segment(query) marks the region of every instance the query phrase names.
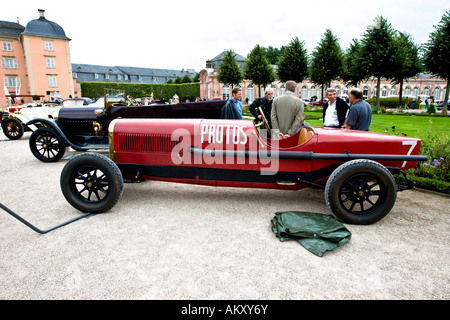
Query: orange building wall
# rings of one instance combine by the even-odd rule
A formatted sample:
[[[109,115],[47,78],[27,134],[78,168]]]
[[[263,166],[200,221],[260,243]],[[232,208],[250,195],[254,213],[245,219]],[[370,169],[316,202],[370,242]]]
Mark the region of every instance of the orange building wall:
[[[74,95],[70,56],[69,48],[67,40],[47,38],[38,37],[26,35],[22,35],[25,53],[25,58],[27,65],[27,69],[29,77],[29,82],[30,94],[43,95],[48,99],[47,91],[53,92],[57,92],[65,99]],[[48,76],[57,76],[57,87],[49,87]],[[47,56],[55,59],[55,68],[47,68],[46,61]],[[44,48],[44,41],[51,41],[53,44],[53,51],[46,51]]]
[[[3,51],[3,47],[0,47],[0,52],[1,58],[7,58],[16,59],[18,63],[18,69],[8,69],[0,68],[0,79],[1,83],[0,98],[0,106],[8,105],[12,104],[9,98],[7,99],[3,88],[4,84],[2,78],[9,77],[21,78],[21,83],[20,94],[28,94],[29,90],[28,83],[27,72],[24,58],[24,54],[22,44],[20,40],[8,38],[0,38],[0,44],[3,42],[10,42],[12,45],[12,51]],[[16,89],[11,87],[7,87],[9,94],[17,94]],[[24,102],[31,102],[31,98],[24,98]]]

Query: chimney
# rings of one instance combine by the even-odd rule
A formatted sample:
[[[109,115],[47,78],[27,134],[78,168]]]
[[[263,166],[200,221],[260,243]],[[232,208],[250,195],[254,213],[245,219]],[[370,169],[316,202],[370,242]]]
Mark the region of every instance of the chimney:
[[[41,18],[45,18],[45,14],[44,16],[45,10],[41,9],[38,9],[38,10],[40,17]]]

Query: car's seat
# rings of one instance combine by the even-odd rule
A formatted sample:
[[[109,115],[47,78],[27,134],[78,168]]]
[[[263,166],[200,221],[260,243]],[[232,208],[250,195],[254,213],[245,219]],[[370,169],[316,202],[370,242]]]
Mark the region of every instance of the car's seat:
[[[300,145],[310,140],[310,139],[314,134],[314,132],[312,131],[307,130],[304,126],[300,131],[298,142],[298,145]]]

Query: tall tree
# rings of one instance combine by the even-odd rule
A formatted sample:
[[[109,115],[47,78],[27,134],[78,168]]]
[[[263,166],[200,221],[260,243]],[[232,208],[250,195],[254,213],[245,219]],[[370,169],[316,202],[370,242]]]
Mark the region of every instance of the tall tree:
[[[275,65],[278,63],[279,57],[281,53],[281,49],[275,48],[271,46],[264,48],[266,52],[266,56],[268,60],[271,65]]]
[[[246,79],[250,80],[253,84],[258,86],[258,91],[261,95],[261,86],[265,87],[267,85],[271,83],[275,80],[275,73],[266,56],[266,52],[264,48],[257,44],[248,55],[244,69],[244,75]]]
[[[302,81],[307,77],[308,73],[308,68],[307,53],[304,42],[299,41],[298,37],[294,37],[291,41],[284,49],[282,53],[278,62],[278,78],[281,82],[285,82],[291,80],[298,82]]]
[[[312,53],[312,56],[310,68],[310,80],[314,83],[322,87],[322,101],[325,93],[323,92],[325,85],[330,86],[331,81],[339,79],[343,71],[343,52],[339,44],[338,38],[334,36],[331,30],[327,29],[318,45]]]
[[[422,68],[422,64],[418,54],[419,48],[413,41],[410,35],[400,32],[394,36],[394,42],[397,48],[396,52],[397,56],[392,58],[396,63],[394,70],[393,78],[392,84],[400,84],[399,97],[399,105],[402,105],[403,85],[404,80],[414,76],[421,72]]]
[[[353,41],[347,49],[344,55],[343,62],[343,71],[341,75],[342,80],[348,85],[351,85],[357,87],[360,82],[366,78],[366,72],[361,67],[361,62],[360,62],[362,58],[361,53],[361,42],[357,39],[353,39]]]
[[[242,82],[243,78],[243,73],[239,64],[236,59],[236,54],[230,49],[225,52],[222,62],[219,64],[218,71],[217,80],[221,83],[225,84],[229,84],[233,87],[238,84]]]
[[[393,72],[395,69],[395,62],[392,57],[396,56],[396,47],[394,43],[394,37],[395,31],[387,21],[386,19],[381,16],[377,16],[374,20],[374,24],[368,27],[361,40],[361,49],[360,53],[362,58],[359,64],[360,68],[365,72],[367,72],[367,77],[374,76],[377,80],[377,85],[376,106],[380,107],[380,88],[381,78],[391,79],[393,76]]]
[[[447,110],[447,106],[450,88],[449,89],[450,81],[450,11],[446,11],[438,25],[433,27],[436,29],[430,34],[428,42],[422,47],[423,55],[423,59],[426,70],[447,80],[447,88],[445,93],[443,110]]]

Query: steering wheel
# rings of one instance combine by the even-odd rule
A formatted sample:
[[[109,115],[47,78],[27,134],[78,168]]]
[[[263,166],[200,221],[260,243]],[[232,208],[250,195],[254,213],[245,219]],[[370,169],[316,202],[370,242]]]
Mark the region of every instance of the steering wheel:
[[[137,101],[131,96],[129,95],[128,94],[127,99],[132,105],[136,106],[138,105]]]

